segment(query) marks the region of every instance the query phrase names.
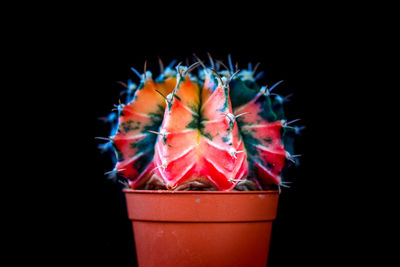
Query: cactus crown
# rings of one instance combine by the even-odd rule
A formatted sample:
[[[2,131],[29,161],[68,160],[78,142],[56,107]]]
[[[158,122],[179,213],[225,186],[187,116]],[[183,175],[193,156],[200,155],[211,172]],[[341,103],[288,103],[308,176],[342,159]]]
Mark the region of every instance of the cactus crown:
[[[262,190],[286,185],[282,180],[282,172],[286,166],[297,162],[298,155],[293,155],[293,138],[304,127],[292,126],[297,120],[288,122],[285,118],[283,105],[289,99],[272,92],[282,81],[277,82],[271,86],[261,86],[256,82],[262,77],[262,72],[257,73],[259,63],[253,68],[250,63],[247,69],[239,70],[237,63],[234,68],[229,55],[227,66],[220,60],[214,61],[209,54],[209,67],[195,55],[197,62],[189,66],[184,66],[180,63],[174,68],[175,60],[165,67],[160,59],[160,75],[154,79],[145,62],[143,74],[132,68],[141,81],[138,86],[129,79],[126,83],[120,82],[126,89],[120,93],[125,97],[125,102],[115,105],[114,111],[103,120],[111,122],[111,134],[100,147],[104,151],[110,151],[116,167],[106,174],[120,178],[128,186],[135,189],[202,190]]]

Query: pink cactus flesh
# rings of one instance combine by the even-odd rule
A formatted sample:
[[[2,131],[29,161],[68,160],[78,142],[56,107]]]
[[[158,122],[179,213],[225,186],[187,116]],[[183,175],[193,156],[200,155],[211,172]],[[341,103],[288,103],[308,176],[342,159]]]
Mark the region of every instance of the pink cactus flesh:
[[[182,189],[188,186],[201,184],[205,186],[210,184],[220,190],[230,190],[235,187],[235,184],[247,174],[247,163],[243,143],[239,135],[236,121],[230,117],[232,110],[229,97],[229,87],[225,88],[221,81],[216,88],[206,82],[202,88],[187,77],[182,77],[174,93],[172,103],[168,103],[161,128],[163,135],[159,136],[155,149],[155,156],[154,161],[157,166],[155,172],[166,184],[170,188],[180,187]]]
[[[128,179],[130,188],[145,189],[194,190],[242,190],[262,190],[271,185],[282,185],[281,174],[289,154],[285,149],[283,138],[285,122],[274,113],[274,103],[266,87],[260,88],[248,72],[241,71],[235,78],[232,71],[216,71],[199,63],[203,66],[197,78],[189,72],[195,68],[178,66],[176,72],[169,68],[154,81],[150,75],[143,75],[140,86],[126,104],[118,106],[119,115],[117,131],[110,137],[116,154],[115,172]],[[252,185],[243,187],[247,183]]]
[[[256,175],[262,183],[266,185],[271,184],[281,184],[281,172],[286,160],[286,151],[282,143],[281,138],[282,122],[278,120],[270,122],[261,114],[265,114],[264,106],[266,99],[262,92],[261,92],[256,95],[256,97],[248,103],[235,109],[235,112],[246,113],[248,114],[237,119],[240,121],[242,136],[243,134],[249,152],[247,155],[250,161],[255,169]]]
[[[117,133],[113,138],[113,144],[116,151],[118,161],[116,165],[116,169],[122,176],[130,178],[132,187],[138,187],[150,174],[154,165],[153,161],[155,138],[154,134],[148,131],[157,131],[162,122],[165,105],[164,99],[157,91],[166,94],[170,93],[175,86],[176,78],[169,78],[161,83],[157,83],[150,79],[145,81],[142,87],[135,92],[134,99],[126,105],[122,105],[119,120],[119,124]]]

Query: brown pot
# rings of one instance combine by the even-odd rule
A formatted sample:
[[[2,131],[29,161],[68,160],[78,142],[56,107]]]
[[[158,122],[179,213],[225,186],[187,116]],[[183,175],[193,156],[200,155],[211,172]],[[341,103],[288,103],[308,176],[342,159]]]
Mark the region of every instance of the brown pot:
[[[131,190],[124,190],[126,197],[129,218],[132,220],[138,262],[140,267],[161,266],[179,267],[212,266],[247,266],[266,266],[272,227],[272,222],[276,216],[279,196],[278,191],[190,191],[155,191]]]

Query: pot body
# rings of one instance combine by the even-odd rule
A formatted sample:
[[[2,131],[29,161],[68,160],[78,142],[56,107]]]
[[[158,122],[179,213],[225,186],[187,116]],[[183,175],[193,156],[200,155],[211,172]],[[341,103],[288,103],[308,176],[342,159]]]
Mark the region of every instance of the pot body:
[[[266,266],[269,248],[272,227],[272,223],[276,216],[279,196],[278,191],[229,191],[164,191],[124,190],[126,197],[129,218],[132,221],[138,262],[140,267],[164,266],[194,267],[198,266],[217,267],[232,266]]]

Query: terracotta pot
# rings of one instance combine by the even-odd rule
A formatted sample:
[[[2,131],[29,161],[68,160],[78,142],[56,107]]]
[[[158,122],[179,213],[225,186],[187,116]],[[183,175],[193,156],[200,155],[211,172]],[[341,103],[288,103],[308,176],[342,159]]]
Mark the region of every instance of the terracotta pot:
[[[276,216],[279,196],[278,191],[247,191],[235,192],[215,191],[211,192],[203,191],[154,191],[124,190],[126,198],[129,217],[132,221],[138,262],[140,267],[161,266],[179,267],[212,266],[247,266],[266,266],[272,227],[272,222]]]

